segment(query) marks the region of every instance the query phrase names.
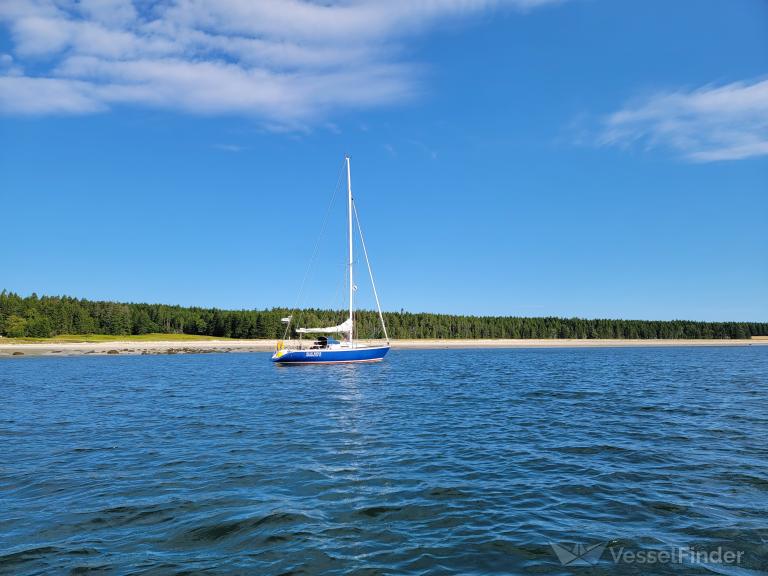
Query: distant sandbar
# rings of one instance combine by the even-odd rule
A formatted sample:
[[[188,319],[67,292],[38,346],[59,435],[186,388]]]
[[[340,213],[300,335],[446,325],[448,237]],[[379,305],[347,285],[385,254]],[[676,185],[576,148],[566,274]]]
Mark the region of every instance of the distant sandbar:
[[[276,340],[215,340],[193,341],[131,341],[40,343],[18,343],[4,342],[0,338],[0,357],[50,356],[171,354],[184,353],[264,352],[275,350]],[[612,339],[424,339],[392,340],[392,349],[488,349],[511,348],[572,348],[641,347],[672,347],[691,346],[702,347],[745,346],[768,346],[768,339],[762,338],[747,339]]]

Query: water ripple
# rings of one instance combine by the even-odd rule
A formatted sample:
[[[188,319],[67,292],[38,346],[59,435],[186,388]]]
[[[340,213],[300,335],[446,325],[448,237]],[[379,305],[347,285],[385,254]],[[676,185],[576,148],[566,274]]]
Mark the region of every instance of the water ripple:
[[[267,574],[570,574],[588,569],[597,574],[730,574],[738,576],[768,573],[768,348],[394,351],[382,365],[276,368],[264,354],[13,359],[0,362],[0,384],[4,398],[0,414],[0,574]],[[616,550],[663,550],[671,547],[741,551],[739,564],[666,563],[649,566],[611,560]],[[589,569],[562,565],[551,543],[607,544],[600,560]]]

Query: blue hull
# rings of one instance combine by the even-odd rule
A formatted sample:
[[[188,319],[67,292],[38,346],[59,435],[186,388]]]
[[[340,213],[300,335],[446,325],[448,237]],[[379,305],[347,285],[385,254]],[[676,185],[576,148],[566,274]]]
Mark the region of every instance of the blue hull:
[[[335,350],[322,349],[314,350],[309,350],[283,351],[278,357],[278,353],[272,356],[272,361],[281,364],[321,364],[340,363],[373,362],[381,361],[389,350],[389,346]]]

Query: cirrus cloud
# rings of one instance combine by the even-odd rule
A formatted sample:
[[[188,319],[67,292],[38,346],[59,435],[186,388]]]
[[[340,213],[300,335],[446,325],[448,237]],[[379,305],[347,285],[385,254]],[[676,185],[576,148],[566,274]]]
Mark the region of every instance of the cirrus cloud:
[[[704,162],[740,159],[768,155],[768,80],[756,80],[749,82],[736,82],[720,86],[706,86],[695,90],[660,93],[624,107],[605,118],[602,133],[599,139],[601,144],[627,146],[639,143],[648,148],[662,147],[672,149],[689,161]]]
[[[410,99],[419,91],[419,67],[404,56],[403,40],[445,17],[459,17],[496,7],[512,7],[523,11],[558,0],[335,0],[322,3],[311,0],[168,0],[152,3],[142,0],[4,0],[0,5],[0,25],[9,30],[13,48],[13,73],[0,69],[0,112],[7,114],[81,114],[105,111],[116,105],[135,105],[205,114],[245,114],[275,125],[301,125],[318,120],[334,110],[385,105]]]

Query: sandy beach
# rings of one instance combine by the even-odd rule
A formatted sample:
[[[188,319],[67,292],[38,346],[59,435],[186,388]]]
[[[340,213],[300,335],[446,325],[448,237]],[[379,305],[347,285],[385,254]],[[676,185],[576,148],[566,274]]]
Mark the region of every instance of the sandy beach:
[[[16,343],[4,342],[0,338],[0,357],[11,357],[20,358],[34,356],[124,355],[198,353],[259,352],[275,350],[276,340],[217,340],[195,341],[134,341],[43,343]],[[407,340],[392,340],[392,348],[396,349],[525,348],[559,348],[568,347],[591,348],[620,347],[659,347],[682,346],[710,347],[733,346],[768,346],[768,338],[736,340],[692,340],[674,339],[666,340],[594,339],[483,339],[471,340],[463,339],[447,340],[429,339]]]

